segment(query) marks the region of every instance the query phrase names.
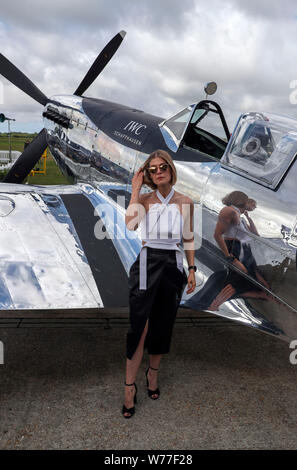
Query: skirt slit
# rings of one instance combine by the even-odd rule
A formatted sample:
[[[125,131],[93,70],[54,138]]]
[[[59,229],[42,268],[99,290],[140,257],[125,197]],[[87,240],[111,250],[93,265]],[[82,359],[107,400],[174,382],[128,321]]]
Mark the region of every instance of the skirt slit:
[[[148,354],[163,354],[169,352],[172,332],[176,315],[181,298],[183,290],[187,282],[187,278],[184,269],[182,273],[177,267],[175,251],[155,249],[148,249],[147,264],[147,290],[139,290],[139,255],[131,267],[129,275],[129,288],[130,326],[127,336],[127,358],[131,360],[137,348],[147,322],[148,322],[148,328],[143,347],[148,349]]]

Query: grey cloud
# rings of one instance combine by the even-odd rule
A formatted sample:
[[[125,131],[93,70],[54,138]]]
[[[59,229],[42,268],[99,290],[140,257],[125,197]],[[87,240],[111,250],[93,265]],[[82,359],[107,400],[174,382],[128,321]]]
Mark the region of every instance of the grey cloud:
[[[71,31],[71,35],[80,34],[80,29],[88,27],[93,31],[105,31],[114,28],[125,29],[125,25],[136,24],[140,27],[150,28],[152,30],[159,29],[161,37],[163,34],[162,28],[174,28],[181,27],[184,17],[184,12],[193,8],[195,0],[162,0],[144,0],[140,1],[126,0],[89,0],[85,2],[78,0],[54,0],[42,3],[42,8],[36,8],[37,4],[36,0],[24,0],[21,5],[17,0],[13,0],[1,5],[1,19],[11,25],[43,31],[47,28],[61,31]]]
[[[245,2],[229,0],[225,3],[214,0],[196,2],[189,0],[182,2],[176,0],[148,1],[109,1],[87,0],[83,3],[75,0],[70,1],[44,3],[41,14],[36,1],[29,0],[17,6],[15,1],[5,3],[1,10],[0,37],[2,44],[2,52],[28,75],[46,95],[73,92],[102,48],[121,29],[127,29],[127,35],[117,53],[86,94],[129,105],[163,117],[168,117],[189,104],[204,98],[203,86],[206,81],[217,80],[219,87],[215,99],[222,105],[232,128],[240,112],[251,110],[246,108],[247,103],[253,109],[263,106],[276,112],[295,114],[295,109],[289,102],[289,82],[297,78],[295,62],[295,32],[296,24],[293,20],[294,2],[283,0],[284,9],[281,15],[277,6],[270,5],[269,13],[264,17],[266,2]],[[29,120],[34,121],[43,108],[33,102],[29,105],[30,99],[11,87],[7,96],[7,106],[23,120],[26,112]]]
[[[261,17],[266,19],[278,21],[281,19],[291,20],[296,21],[297,10],[297,6],[294,0],[281,0],[276,1],[266,0],[232,0],[230,2],[235,9],[238,9],[252,17]]]

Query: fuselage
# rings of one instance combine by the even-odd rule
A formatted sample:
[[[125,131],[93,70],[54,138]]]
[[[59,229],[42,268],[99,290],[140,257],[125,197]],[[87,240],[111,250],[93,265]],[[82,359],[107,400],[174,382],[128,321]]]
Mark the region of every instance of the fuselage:
[[[89,183],[104,190],[115,202],[118,196],[124,197],[127,208],[131,193],[131,181],[135,170],[141,166],[151,152],[157,149],[164,149],[172,156],[178,175],[176,190],[188,196],[194,201],[197,211],[198,234],[201,239],[196,247],[196,259],[201,274],[200,285],[202,290],[214,274],[223,273],[233,269],[224,259],[214,237],[218,216],[223,206],[222,198],[233,191],[241,191],[256,201],[256,208],[250,215],[259,235],[251,234],[250,246],[260,273],[267,281],[264,286],[258,278],[236,271],[238,275],[255,286],[255,292],[251,288],[247,295],[237,296],[221,306],[217,313],[223,312],[231,318],[240,312],[242,318],[252,318],[255,325],[261,324],[261,328],[288,338],[292,331],[297,331],[297,297],[295,293],[296,271],[296,215],[297,211],[296,186],[297,166],[294,158],[278,183],[273,189],[262,180],[241,171],[216,154],[211,155],[211,150],[199,151],[200,145],[195,146],[186,131],[176,151],[171,149],[161,129],[164,118],[148,114],[136,109],[98,99],[71,96],[54,96],[46,106],[45,111],[52,110],[56,120],[44,118],[49,147],[57,163],[70,180]],[[208,139],[208,144],[212,142],[211,134],[204,134]],[[262,290],[264,294],[259,298],[255,293]]]

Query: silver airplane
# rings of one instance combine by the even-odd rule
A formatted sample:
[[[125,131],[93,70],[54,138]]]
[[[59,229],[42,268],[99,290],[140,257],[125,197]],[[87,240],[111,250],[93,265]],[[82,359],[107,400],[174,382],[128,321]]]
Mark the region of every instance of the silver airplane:
[[[47,97],[17,68],[0,54],[0,73],[43,106],[44,128],[22,154],[0,184],[0,318],[12,319],[40,318],[40,313],[46,318],[88,318],[108,312],[126,312],[128,307],[128,271],[141,247],[140,231],[128,232],[125,225],[125,211],[131,195],[131,181],[134,173],[155,149],[164,149],[172,155],[178,174],[177,190],[193,199],[195,206],[196,247],[195,256],[197,289],[190,295],[184,294],[180,306],[185,312],[205,311],[246,325],[288,341],[297,338],[297,298],[295,288],[296,278],[297,216],[296,186],[297,120],[289,117],[261,112],[247,112],[241,115],[231,135],[220,105],[208,98],[187,107],[168,119],[115,103],[83,96],[117,50],[125,34],[123,30],[113,38],[99,55],[74,94]],[[48,145],[59,167],[73,184],[63,186],[30,186],[22,183]],[[211,82],[205,91],[208,95],[214,92]]]

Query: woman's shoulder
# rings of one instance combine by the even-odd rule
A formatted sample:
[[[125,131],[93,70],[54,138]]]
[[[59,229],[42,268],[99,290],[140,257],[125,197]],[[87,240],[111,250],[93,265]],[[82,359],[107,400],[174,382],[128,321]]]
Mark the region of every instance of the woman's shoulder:
[[[154,197],[155,191],[151,191],[149,192],[141,193],[139,196],[139,201],[142,203],[148,201],[150,201],[155,198]]]
[[[146,209],[146,211],[148,211],[150,206],[153,204],[158,202],[158,200],[156,200],[155,191],[149,191],[151,192],[141,193],[139,196],[139,203],[143,205]]]
[[[219,214],[220,217],[237,217],[238,215],[237,211],[232,207],[230,206],[226,206],[222,208]]]
[[[178,203],[179,204],[189,204],[193,205],[194,204],[193,200],[189,197],[183,194],[176,191],[175,190],[174,197],[174,201]]]

